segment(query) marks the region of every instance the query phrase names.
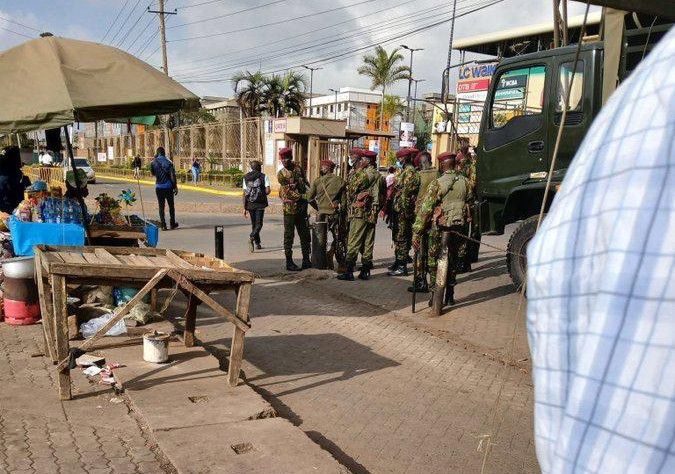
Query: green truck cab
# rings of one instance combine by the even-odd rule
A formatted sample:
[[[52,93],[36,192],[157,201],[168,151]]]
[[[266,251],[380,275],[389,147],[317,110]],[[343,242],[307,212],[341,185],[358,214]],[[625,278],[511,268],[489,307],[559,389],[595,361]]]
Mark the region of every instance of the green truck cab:
[[[577,44],[503,59],[495,70],[484,106],[477,148],[477,181],[478,217],[481,233],[503,234],[506,225],[519,222],[509,240],[507,258],[507,268],[516,288],[525,282],[526,268],[526,248],[535,233],[565,101],[566,89],[572,81],[572,89],[555,167],[551,178],[552,184],[543,210],[547,212],[571,162],[594,118],[599,112],[603,103],[603,71],[605,51],[603,41],[582,44],[576,67],[574,61]],[[619,80],[627,76],[637,65],[644,55],[669,28],[671,24],[658,24],[649,30],[642,28],[624,30],[618,74]]]

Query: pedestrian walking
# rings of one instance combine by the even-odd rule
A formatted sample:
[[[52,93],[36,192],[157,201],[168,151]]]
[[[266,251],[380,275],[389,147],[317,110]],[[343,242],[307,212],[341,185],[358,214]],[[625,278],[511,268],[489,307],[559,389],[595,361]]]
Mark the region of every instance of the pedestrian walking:
[[[326,253],[326,259],[329,263],[331,269],[334,256],[340,266],[344,266],[345,253],[340,248],[342,234],[340,218],[346,201],[345,184],[341,177],[334,175],[335,163],[329,160],[325,160],[320,162],[320,176],[313,181],[305,198],[318,211],[317,222],[320,226],[319,238],[322,252]],[[327,243],[328,233],[331,233],[332,240],[329,250]]]
[[[436,255],[429,252],[429,248],[438,249],[440,242],[440,235],[436,226],[432,226],[429,230],[421,235],[420,244],[420,248],[416,253],[417,257],[413,264],[415,268],[416,279],[408,291],[412,292],[426,293],[430,290],[427,281],[427,272],[435,282],[436,262]],[[433,181],[439,177],[438,168],[432,167],[430,154],[425,151],[421,151],[415,159],[420,178],[420,185],[415,208],[415,215],[419,215],[420,205],[424,200],[430,185]]]
[[[201,166],[198,159],[196,158],[195,157],[191,166],[191,171],[193,184],[197,184],[200,179],[201,170]]]
[[[176,228],[180,225],[176,222],[175,215],[174,196],[178,195],[178,189],[174,165],[166,156],[165,151],[163,147],[158,147],[156,151],[155,157],[151,164],[151,173],[156,179],[156,184],[155,186],[158,203],[160,222],[162,230],[167,230],[165,215],[165,205],[168,204],[170,221],[169,223],[172,230]]]
[[[355,164],[356,172],[350,177],[347,187],[347,197],[349,228],[346,264],[346,269],[344,273],[337,275],[339,280],[354,281],[353,273],[359,253],[361,253],[361,267],[358,278],[367,281],[370,277],[370,271],[373,267],[372,263],[377,217],[380,210],[382,176],[371,165],[371,152],[365,151],[363,157]]]
[[[416,148],[403,148],[396,153],[397,160],[400,164],[401,170],[396,179],[395,190],[393,201],[393,209],[397,216],[397,226],[394,240],[395,246],[395,259],[388,272],[388,276],[404,276],[408,274],[407,266],[412,240],[412,227],[415,217],[415,204],[420,184],[419,174],[413,165],[412,160],[419,152]]]
[[[278,153],[283,167],[278,173],[277,178],[280,185],[279,195],[283,202],[284,236],[283,242],[286,261],[286,270],[291,271],[299,271],[303,269],[311,268],[310,253],[310,235],[307,210],[308,202],[302,197],[307,191],[308,183],[300,166],[293,162],[292,149],[283,147]],[[293,253],[292,249],[296,230],[300,240],[302,255],[302,264],[299,268],[293,261]]]
[[[136,155],[133,160],[132,163],[133,175],[136,180],[140,179],[140,173],[142,165],[142,161],[140,155]]]
[[[244,216],[250,215],[252,230],[249,237],[249,251],[253,253],[255,249],[262,250],[260,235],[263,224],[265,209],[268,205],[268,196],[271,190],[269,178],[265,174],[261,172],[261,165],[260,161],[255,160],[250,162],[250,171],[243,177],[243,194]]]
[[[466,178],[456,171],[456,157],[454,153],[447,152],[439,155],[438,160],[442,175],[430,183],[424,198],[419,206],[419,211],[413,226],[413,247],[419,251],[423,234],[435,226],[441,237],[440,241],[441,245],[438,249],[432,247],[431,242],[429,252],[438,257],[438,268],[435,279],[432,276],[431,298],[429,302],[435,315],[439,315],[445,305],[454,305],[454,291],[456,268],[455,264],[462,237],[463,226],[470,217],[468,213],[468,204],[471,200],[471,196]]]

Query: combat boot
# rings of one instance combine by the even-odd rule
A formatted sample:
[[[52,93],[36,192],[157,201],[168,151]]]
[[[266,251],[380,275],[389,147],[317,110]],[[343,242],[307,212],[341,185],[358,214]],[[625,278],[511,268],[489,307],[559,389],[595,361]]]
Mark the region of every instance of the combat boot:
[[[369,280],[370,278],[370,266],[368,265],[362,265],[360,272],[358,276],[358,279],[363,280]]]
[[[408,275],[407,264],[404,262],[400,262],[399,260],[399,264],[397,268],[393,270],[388,272],[389,277],[390,276],[406,276]]]
[[[303,258],[301,266],[301,270],[312,268],[312,265],[310,259],[307,257],[303,257]]]
[[[454,285],[448,285],[446,288],[444,303],[444,306],[451,306],[455,304],[454,295]]]
[[[393,263],[387,267],[388,271],[394,271],[399,266],[399,262],[396,258]]]
[[[413,286],[408,287],[408,291],[410,292],[423,293],[428,293],[429,291],[429,287],[427,283],[426,278],[420,277],[418,277],[415,281],[413,285]]]
[[[293,261],[291,256],[287,256],[286,259],[286,270],[289,271],[296,272],[301,270],[301,268],[296,265]]]
[[[354,281],[353,268],[354,266],[351,264],[347,264],[345,272],[338,275],[337,279],[345,281]]]

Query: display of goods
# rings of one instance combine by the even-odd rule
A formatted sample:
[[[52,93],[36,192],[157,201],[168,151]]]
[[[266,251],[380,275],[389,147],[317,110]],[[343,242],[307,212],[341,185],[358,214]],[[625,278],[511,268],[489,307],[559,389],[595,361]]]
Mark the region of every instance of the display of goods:
[[[105,193],[101,193],[95,199],[97,203],[99,210],[94,217],[95,222],[101,225],[123,225],[126,223],[124,219],[121,215],[121,206],[119,201]]]

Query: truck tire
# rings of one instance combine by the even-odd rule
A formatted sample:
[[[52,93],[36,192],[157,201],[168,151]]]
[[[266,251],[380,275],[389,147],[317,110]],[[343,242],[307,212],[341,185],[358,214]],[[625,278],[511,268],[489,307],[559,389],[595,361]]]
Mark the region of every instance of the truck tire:
[[[514,285],[518,290],[526,282],[527,262],[527,255],[526,257],[527,246],[535,234],[537,226],[538,214],[526,219],[520,223],[511,236],[507,248],[508,253],[506,259],[507,269]]]

